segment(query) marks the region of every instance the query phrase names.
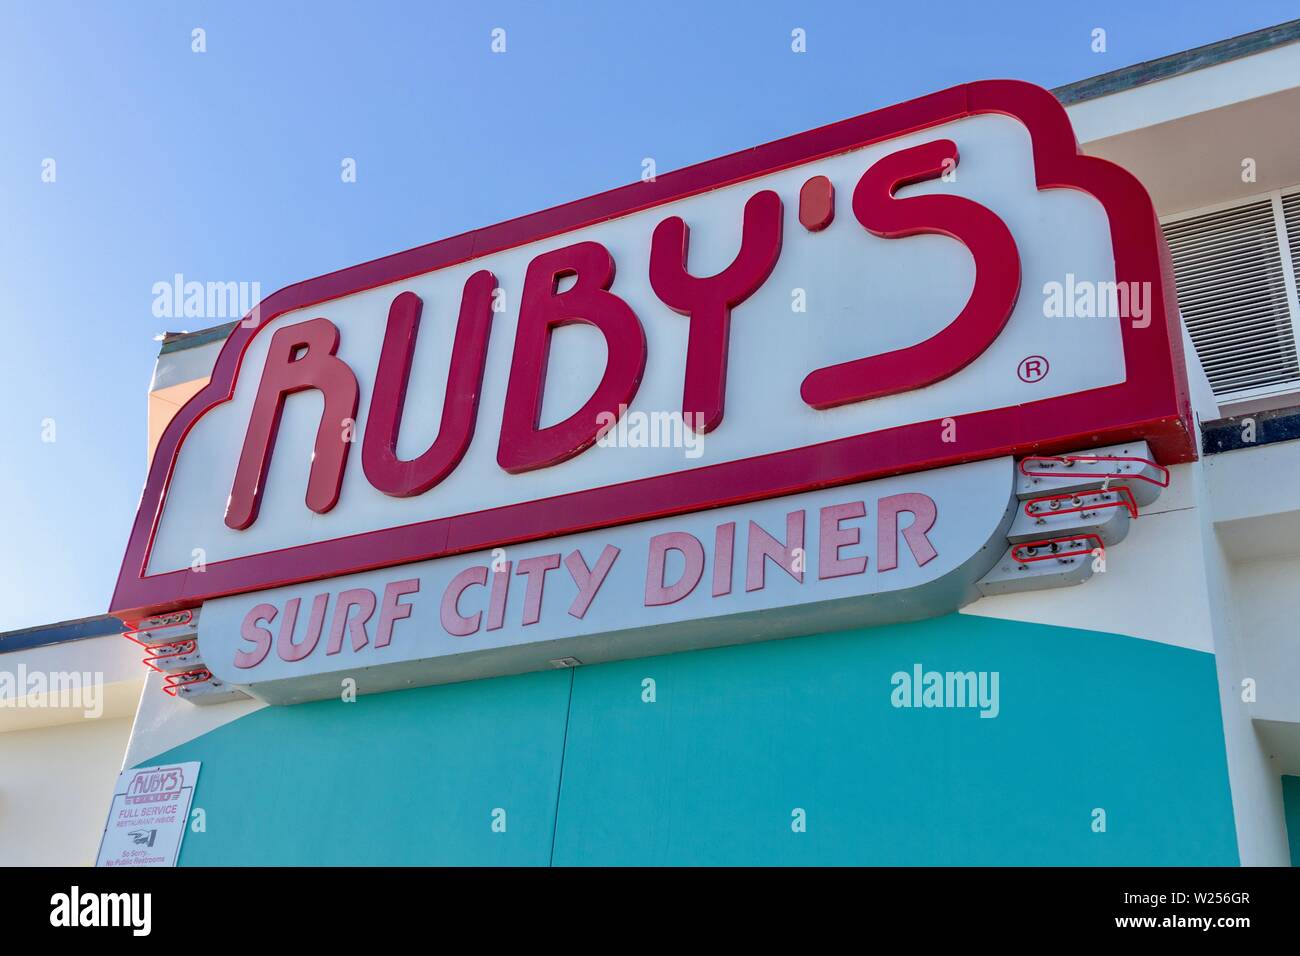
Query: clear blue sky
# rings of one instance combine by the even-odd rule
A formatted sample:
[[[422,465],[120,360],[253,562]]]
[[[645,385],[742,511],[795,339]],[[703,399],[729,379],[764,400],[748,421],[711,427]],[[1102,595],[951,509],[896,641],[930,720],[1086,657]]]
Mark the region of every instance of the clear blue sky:
[[[202,281],[259,281],[264,294],[305,278],[632,181],[648,156],[664,171],[965,81],[1006,75],[1054,86],[1288,20],[1297,14],[1295,0],[1067,3],[695,2],[525,0],[519,3],[91,2],[0,2],[0,447],[0,534],[0,631],[105,611],[145,474],[146,396],[160,332],[211,323],[155,319],[151,286],[178,273]],[[358,182],[340,182],[341,158],[357,159]],[[808,53],[791,53],[790,32],[806,29]],[[507,53],[490,52],[490,32],[505,28]],[[1094,27],[1107,30],[1107,53],[1090,51]],[[194,27],[206,29],[207,53],[190,51]],[[41,183],[45,158],[56,160],[57,182]],[[45,419],[55,420],[55,442],[41,441]]]

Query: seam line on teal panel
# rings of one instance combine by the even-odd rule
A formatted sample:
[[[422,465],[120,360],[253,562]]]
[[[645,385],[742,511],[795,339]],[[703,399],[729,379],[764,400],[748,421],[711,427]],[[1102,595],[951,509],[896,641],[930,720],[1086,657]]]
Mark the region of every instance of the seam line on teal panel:
[[[548,862],[548,866],[553,867],[554,863],[554,857],[564,770],[567,751],[567,739],[570,721],[574,682],[577,668],[570,668],[570,684],[568,698],[566,705],[566,713],[560,763],[560,767],[553,820],[552,837]]]

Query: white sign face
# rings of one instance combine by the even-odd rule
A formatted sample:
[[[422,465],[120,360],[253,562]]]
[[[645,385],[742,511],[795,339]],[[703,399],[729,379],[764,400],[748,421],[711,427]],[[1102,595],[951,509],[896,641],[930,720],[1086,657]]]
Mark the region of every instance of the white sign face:
[[[973,585],[1003,554],[1013,507],[1013,461],[1004,458],[554,539],[212,601],[204,607],[201,628],[205,662],[216,676],[275,704],[340,695],[349,677],[363,693],[540,669],[569,657],[587,663],[934,616],[952,612],[975,597]]]
[[[422,276],[280,316],[254,338],[244,356],[233,400],[204,416],[185,440],[150,559],[150,574],[189,568],[196,546],[213,562],[768,454],[921,421],[941,419],[1117,384],[1126,376],[1118,321],[1045,321],[1041,286],[1070,272],[1113,283],[1115,277],[1107,218],[1096,200],[1076,190],[1037,190],[1029,138],[1013,119],[983,115],[822,160]],[[800,228],[796,202],[785,203],[781,252],[771,276],[731,314],[724,422],[691,447],[594,446],[566,462],[514,475],[498,465],[498,444],[527,266],[538,253],[583,241],[600,242],[618,262],[613,289],[639,317],[647,342],[645,371],[625,419],[681,409],[690,322],[659,300],[648,277],[652,234],[658,222],[678,214],[690,223],[690,271],[704,277],[725,269],[740,248],[745,201],[766,188],[792,200],[809,177],[824,176],[844,189],[844,206],[863,171],[890,154],[945,137],[956,143],[962,156],[955,181],[933,180],[899,190],[899,196],[963,196],[996,212],[1017,239],[1024,291],[998,340],[961,372],[923,389],[829,409],[814,408],[800,398],[800,384],[812,370],[918,343],[940,331],[963,309],[976,275],[971,255],[956,239],[935,235],[898,240],[871,235],[843,208],[840,221],[815,234]],[[505,309],[493,317],[475,437],[455,471],[425,494],[395,498],[371,487],[358,461],[350,460],[336,504],[326,515],[312,512],[302,501],[323,404],[314,392],[287,399],[257,521],[237,531],[224,523],[238,449],[242,446],[275,330],[321,316],[339,328],[338,354],[358,377],[361,398],[355,432],[364,433],[390,303],[402,292],[415,292],[425,304],[396,448],[400,459],[417,458],[438,438],[462,285],[481,268],[493,271]],[[553,335],[541,423],[548,426],[575,412],[593,394],[605,367],[605,341],[592,325],[570,325]],[[1016,374],[1023,358],[1050,355],[1050,375],[1030,385]]]
[[[289,287],[231,332],[206,387],[177,414],[159,440],[111,608],[126,621],[237,595],[1003,456],[1051,453],[1142,437],[1164,464],[1195,457],[1177,324],[1151,201],[1136,179],[1112,164],[1080,154],[1064,110],[1048,91],[1008,80],[960,87]]]
[[[198,761],[125,770],[120,773],[109,816],[102,838],[96,865],[100,867],[175,867],[189,818],[189,812],[201,764]]]

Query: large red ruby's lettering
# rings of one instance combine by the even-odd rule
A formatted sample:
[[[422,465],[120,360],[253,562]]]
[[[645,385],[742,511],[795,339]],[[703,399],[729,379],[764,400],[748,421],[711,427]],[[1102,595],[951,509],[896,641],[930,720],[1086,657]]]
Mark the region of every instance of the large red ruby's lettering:
[[[355,418],[358,402],[358,383],[352,371],[336,354],[339,343],[338,328],[326,319],[318,318],[279,329],[272,337],[225,514],[225,525],[237,530],[247,529],[256,519],[286,396],[312,388],[321,391],[325,405],[317,431],[306,492],[306,504],[315,513],[327,513],[337,502],[350,443],[347,426]]]
[[[492,297],[497,281],[491,272],[484,270],[475,273],[465,282],[453,346],[439,432],[433,444],[417,458],[404,462],[397,457],[396,449],[423,303],[414,292],[402,292],[391,304],[362,446],[362,465],[368,481],[379,491],[397,498],[420,495],[446,478],[463,458],[474,433],[492,317]]]
[[[951,323],[929,339],[909,347],[816,370],[806,377],[800,391],[805,402],[816,408],[827,408],[928,386],[958,372],[986,350],[1003,330],[1018,299],[1021,277],[1020,260],[1015,242],[1003,221],[989,209],[966,198],[950,195],[927,195],[898,199],[892,194],[903,186],[937,178],[958,161],[958,149],[951,140],[939,140],[899,151],[876,162],[860,177],[851,202],[856,219],[870,232],[887,239],[927,234],[944,234],[965,244],[975,260],[976,280],[966,305]]]
[[[749,198],[744,209],[741,246],[731,265],[712,277],[697,277],[688,272],[689,228],[680,217],[670,217],[658,224],[653,234],[649,270],[650,282],[657,296],[673,310],[690,318],[682,409],[686,424],[704,434],[720,425],[724,412],[731,309],[745,301],[769,277],[780,255],[782,240],[782,203],[777,193],[766,189]]]
[[[622,298],[608,291],[614,279],[615,263],[607,248],[595,242],[582,242],[537,256],[528,266],[521,298],[520,312],[498,450],[498,464],[510,474],[554,465],[577,455],[595,442],[607,416],[614,420],[635,396],[645,367],[647,347],[644,331],[635,313]],[[587,323],[599,329],[605,338],[608,355],[605,371],[594,393],[583,407],[562,422],[539,429],[551,337],[554,329],[573,323]],[[557,291],[561,279],[574,276],[575,284],[564,292]]]

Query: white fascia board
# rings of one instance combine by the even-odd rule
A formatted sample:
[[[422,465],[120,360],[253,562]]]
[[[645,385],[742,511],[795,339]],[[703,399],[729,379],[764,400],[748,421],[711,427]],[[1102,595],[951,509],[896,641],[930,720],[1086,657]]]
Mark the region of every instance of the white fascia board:
[[[48,694],[24,694],[20,700],[10,696],[8,686],[0,703],[0,733],[37,727],[74,723],[86,719],[125,717],[133,714],[148,670],[142,663],[143,650],[120,635],[108,635],[24,649],[0,655],[0,668],[16,686],[31,675],[40,674],[46,687],[50,686],[52,675],[65,675],[79,687],[90,681],[94,683],[93,698],[80,691],[62,698]],[[94,713],[88,714],[86,704],[95,702]]]
[[[1209,456],[1205,460],[1205,470],[1210,496],[1210,504],[1214,522],[1220,524],[1247,519],[1277,516],[1300,511],[1300,483],[1296,482],[1295,475],[1300,474],[1300,442],[1278,442],[1254,448],[1245,448]]]
[[[180,349],[160,354],[156,363],[150,387],[151,392],[171,386],[199,379],[209,378],[226,339],[222,338],[191,348]]]
[[[1262,52],[1070,105],[1067,110],[1079,141],[1084,144],[1286,90],[1300,86],[1300,42],[1274,47]]]

